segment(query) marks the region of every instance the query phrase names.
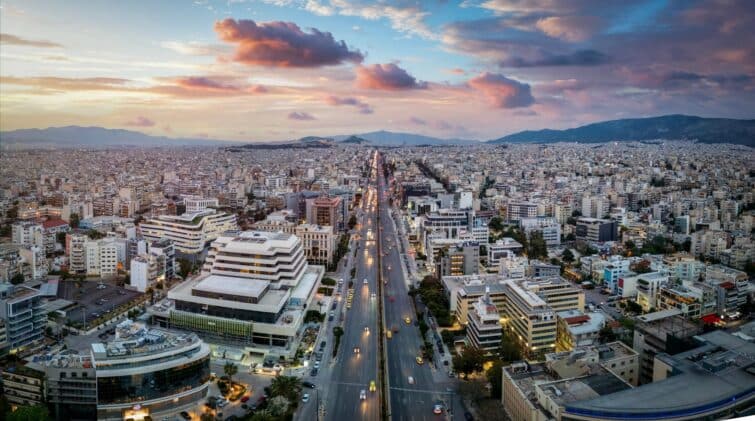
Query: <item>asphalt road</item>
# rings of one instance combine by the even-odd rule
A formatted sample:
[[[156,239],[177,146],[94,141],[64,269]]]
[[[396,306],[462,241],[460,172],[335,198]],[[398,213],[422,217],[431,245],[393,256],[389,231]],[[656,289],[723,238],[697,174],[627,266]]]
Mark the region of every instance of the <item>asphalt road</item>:
[[[325,419],[337,421],[378,420],[380,416],[380,388],[378,376],[378,307],[377,298],[372,298],[371,293],[377,293],[377,239],[376,196],[373,182],[363,203],[364,214],[358,231],[357,254],[355,262],[354,295],[351,309],[345,310],[344,331],[336,360],[332,362],[331,381],[327,384],[328,396],[325,405]],[[369,392],[369,383],[375,380],[377,388],[375,392]],[[360,394],[362,390],[366,391],[367,399],[360,401]],[[353,352],[355,347],[359,347],[360,353]],[[348,285],[348,275],[344,281]],[[369,332],[365,332],[365,327],[369,327]]]
[[[453,389],[454,383],[443,377],[445,370],[435,371],[427,361],[421,365],[417,363],[416,358],[420,353],[420,347],[423,342],[420,337],[419,329],[415,326],[416,314],[408,292],[408,284],[401,266],[402,262],[398,244],[399,239],[391,218],[387,194],[387,187],[384,180],[381,176],[378,183],[381,203],[381,233],[382,249],[385,254],[382,259],[383,274],[388,283],[384,286],[386,327],[398,329],[387,342],[388,380],[390,391],[390,415],[393,420],[434,420],[445,419],[447,413],[445,409],[441,415],[433,414],[433,405],[442,401],[449,406],[451,397],[447,391],[448,387]],[[404,321],[407,316],[411,319],[409,325]],[[413,377],[414,384],[409,383],[409,376]]]

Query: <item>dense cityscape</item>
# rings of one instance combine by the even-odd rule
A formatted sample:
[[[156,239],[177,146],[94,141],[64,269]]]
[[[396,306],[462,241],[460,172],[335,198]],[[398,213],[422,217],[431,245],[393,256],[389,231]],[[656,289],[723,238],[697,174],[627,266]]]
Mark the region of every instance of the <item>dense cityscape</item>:
[[[185,2],[0,0],[0,420],[17,421],[362,421],[684,421],[755,418],[755,6],[744,0],[642,1],[631,2],[519,0],[198,0]]]

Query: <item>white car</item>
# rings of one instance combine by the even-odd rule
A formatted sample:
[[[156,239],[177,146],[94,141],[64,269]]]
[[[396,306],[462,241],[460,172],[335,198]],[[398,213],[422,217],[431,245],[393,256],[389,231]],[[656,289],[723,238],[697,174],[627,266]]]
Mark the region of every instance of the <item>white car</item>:
[[[366,400],[367,396],[366,389],[365,391],[364,389],[360,391],[360,400]]]
[[[309,401],[309,397],[310,397],[308,393],[305,393],[302,398],[302,402],[306,403],[307,402]]]
[[[412,376],[408,376],[408,383],[411,385],[415,384],[415,380]]]
[[[364,278],[363,284],[367,285],[368,283],[368,279],[366,278]]]

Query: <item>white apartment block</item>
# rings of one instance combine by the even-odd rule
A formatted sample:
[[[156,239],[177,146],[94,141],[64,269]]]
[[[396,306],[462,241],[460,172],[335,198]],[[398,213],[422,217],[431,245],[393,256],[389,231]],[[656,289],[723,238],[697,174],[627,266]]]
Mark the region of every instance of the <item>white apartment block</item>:
[[[523,218],[519,221],[521,229],[530,237],[532,232],[539,231],[542,235],[545,242],[548,247],[555,247],[561,245],[561,226],[555,218],[551,217],[537,217],[535,218]]]
[[[502,336],[502,330],[500,322],[500,317],[496,307],[487,295],[481,297],[474,303],[473,310],[469,316],[469,322],[467,328],[467,341],[469,345],[488,354],[496,353],[500,347]]]
[[[85,266],[87,275],[93,276],[110,277],[117,275],[118,267],[118,246],[113,237],[94,241],[88,241],[84,244],[85,260]]]
[[[174,241],[176,250],[188,254],[202,252],[207,243],[216,239],[225,232],[238,229],[236,214],[219,213],[214,210],[209,209],[195,213],[186,213],[180,216],[162,215],[140,224],[139,228],[144,238],[149,241],[154,241],[166,238]]]
[[[205,210],[212,207],[217,207],[219,203],[217,198],[205,198],[193,196],[184,197],[184,201],[186,208],[186,213],[194,214]]]
[[[14,243],[25,246],[29,246],[36,245],[42,247],[44,246],[43,226],[35,222],[25,221],[17,222],[12,225],[12,234],[11,241]]]

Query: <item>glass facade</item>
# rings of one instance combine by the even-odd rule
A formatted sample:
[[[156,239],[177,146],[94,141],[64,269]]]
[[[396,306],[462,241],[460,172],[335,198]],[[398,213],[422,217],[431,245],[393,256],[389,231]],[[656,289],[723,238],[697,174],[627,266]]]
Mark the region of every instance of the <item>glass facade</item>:
[[[201,386],[209,381],[210,373],[210,357],[208,356],[199,360],[167,369],[153,372],[144,372],[132,375],[111,377],[98,377],[97,386],[98,404],[102,405],[115,404],[126,404],[169,397]]]

